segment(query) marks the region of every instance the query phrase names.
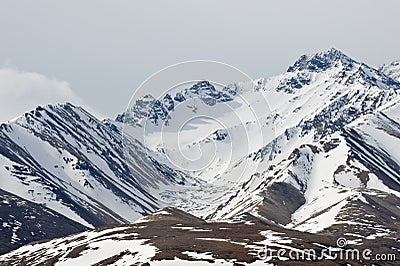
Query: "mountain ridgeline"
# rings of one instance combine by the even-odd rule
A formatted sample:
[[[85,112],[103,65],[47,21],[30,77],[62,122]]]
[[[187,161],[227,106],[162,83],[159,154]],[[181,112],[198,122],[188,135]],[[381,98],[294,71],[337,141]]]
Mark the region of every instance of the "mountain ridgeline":
[[[0,252],[4,253],[33,241],[62,236],[103,226],[108,227],[45,243],[32,250],[27,246],[0,257],[0,259],[15,264],[23,257],[33,264],[39,253],[44,255],[41,263],[66,260],[70,250],[63,250],[54,257],[55,251],[66,240],[73,249],[78,248],[71,258],[82,258],[91,252],[78,252],[80,246],[84,251],[94,247],[101,249],[108,245],[97,245],[96,234],[101,235],[108,230],[111,241],[130,241],[137,246],[137,252],[121,250],[101,260],[147,262],[153,259],[221,261],[235,260],[244,264],[254,262],[261,243],[273,235],[283,235],[279,241],[267,243],[278,246],[288,242],[287,250],[311,243],[334,247],[333,239],[344,236],[352,243],[382,251],[398,251],[400,208],[400,152],[395,148],[400,146],[400,68],[398,62],[375,69],[332,48],[324,52],[302,56],[281,75],[256,80],[254,86],[241,86],[239,82],[219,89],[207,81],[200,81],[174,93],[168,93],[157,99],[151,95],[144,95],[114,120],[108,119],[100,121],[82,108],[69,103],[39,107],[12,121],[0,125],[0,230],[2,234]],[[211,167],[195,172],[178,168],[168,160],[168,154],[175,152],[166,146],[149,145],[136,135],[122,132],[128,127],[135,133],[142,129],[148,120],[153,128],[168,126],[180,118],[180,112],[188,113],[207,108],[218,111],[219,106],[237,101],[240,95],[254,95],[258,93],[268,100],[270,113],[260,113],[256,119],[249,117],[243,123],[250,133],[251,125],[261,122],[261,128],[274,127],[274,135],[248,151],[240,150],[226,166],[224,170],[213,176]],[[188,155],[197,153],[200,147],[222,147],[216,158],[221,163],[228,155],[223,148],[235,140],[238,125],[232,122],[223,128],[209,128],[205,136],[195,136],[185,148]],[[189,239],[201,239],[194,251],[211,256],[195,257],[181,245],[169,250],[162,242],[150,236],[152,225],[162,239],[178,234],[183,243]],[[247,231],[251,236],[237,234],[235,239],[212,247],[204,240],[212,237],[211,231],[217,232],[221,239],[228,239],[222,232],[224,227]],[[238,170],[247,165],[255,165],[253,169],[237,179]],[[235,191],[221,189],[236,182]],[[257,104],[257,97],[250,98],[249,106]],[[227,256],[236,249],[240,251],[237,256]],[[202,129],[208,127],[205,123],[196,125]],[[58,228],[65,228],[62,234],[56,233]],[[216,192],[217,200],[208,195]],[[93,256],[93,263],[101,262]],[[240,114],[242,109],[238,108],[234,111]],[[140,222],[149,227],[143,229]]]

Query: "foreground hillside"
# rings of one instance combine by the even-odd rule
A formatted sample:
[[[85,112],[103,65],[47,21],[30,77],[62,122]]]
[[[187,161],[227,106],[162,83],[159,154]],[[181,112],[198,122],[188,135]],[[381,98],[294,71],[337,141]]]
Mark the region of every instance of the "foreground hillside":
[[[332,265],[347,263],[354,265],[363,265],[363,259],[352,258],[348,259],[340,259],[339,254],[350,247],[338,248],[336,240],[329,236],[299,232],[269,225],[251,216],[247,216],[248,222],[208,222],[173,208],[165,208],[132,224],[104,227],[78,234],[41,243],[35,243],[21,248],[6,255],[0,256],[1,265],[109,265],[260,265],[267,265],[263,263],[279,263],[279,265],[291,265],[291,261],[284,262],[284,258],[297,258],[296,265],[308,265],[310,260],[315,261],[316,265]],[[371,240],[361,245],[353,245],[360,250],[367,248],[374,248],[376,252],[384,252],[384,248],[379,247],[384,241]],[[266,248],[274,250],[282,249],[280,259],[274,251],[268,253]],[[338,259],[333,259],[336,255]]]

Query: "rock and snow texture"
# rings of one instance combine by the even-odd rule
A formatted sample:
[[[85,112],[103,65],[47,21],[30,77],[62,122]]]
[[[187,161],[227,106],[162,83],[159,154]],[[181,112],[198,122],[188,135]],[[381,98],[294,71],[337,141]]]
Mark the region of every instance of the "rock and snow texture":
[[[129,161],[137,163],[128,165],[125,159],[122,143],[120,124],[109,121],[99,121],[80,107],[76,107],[71,104],[62,104],[51,106],[40,107],[9,123],[3,123],[0,127],[0,187],[4,190],[30,201],[44,205],[54,211],[87,227],[94,227],[114,223],[124,223],[135,220],[160,208],[163,204],[153,191],[157,190],[161,186],[165,186],[184,181],[185,176],[159,163],[155,164],[143,145],[132,138],[129,148],[131,156]]]
[[[351,216],[340,218],[341,213],[353,204],[357,204],[360,198],[381,196],[398,198],[399,182],[398,155],[395,150],[395,144],[399,139],[399,124],[395,114],[399,103],[400,83],[382,72],[354,60],[334,48],[325,52],[303,56],[290,67],[286,73],[269,79],[260,79],[256,88],[257,93],[261,92],[269,101],[272,115],[259,119],[272,119],[275,126],[276,138],[264,141],[253,153],[245,154],[235,160],[232,166],[216,177],[219,180],[233,180],[232,176],[238,175],[236,169],[242,165],[254,163],[259,168],[244,177],[239,189],[235,193],[222,195],[217,202],[209,202],[210,208],[200,209],[204,218],[204,210],[210,219],[228,219],[247,211],[276,223],[295,229],[312,232],[322,231],[337,224],[351,224],[355,218]],[[190,204],[185,205],[187,196],[173,198],[182,206],[195,213]],[[391,221],[383,221],[381,226],[388,226]],[[398,218],[398,213],[394,208],[391,214]],[[176,114],[172,110],[169,115],[172,120]],[[204,201],[208,197],[200,197]],[[217,209],[214,203],[219,203]]]
[[[288,228],[315,233],[340,230],[357,237],[357,241],[362,241],[375,231],[374,226],[386,228],[384,236],[388,238],[396,237],[399,217],[398,208],[387,207],[392,205],[399,206],[399,155],[396,149],[400,134],[398,115],[400,103],[400,84],[395,73],[397,64],[393,63],[390,68],[377,70],[354,60],[336,49],[331,49],[324,52],[300,57],[284,74],[267,79],[258,79],[254,88],[236,88],[235,92],[244,94],[261,93],[268,101],[271,112],[256,117],[265,125],[269,123],[274,126],[276,136],[272,139],[264,138],[260,146],[253,145],[250,153],[240,153],[215,177],[205,170],[195,175],[217,182],[232,181],[240,172],[241,166],[252,165],[258,167],[252,172],[246,172],[232,193],[210,186],[209,191],[217,190],[218,200],[214,200],[199,190],[192,190],[164,193],[164,197],[192,213],[214,220],[235,218],[246,212]],[[235,125],[229,124],[225,134],[209,135],[188,145],[187,154],[194,154],[197,149],[190,149],[200,143],[210,143],[221,146],[221,140],[227,140],[234,144],[231,133]],[[162,115],[170,125],[179,114],[176,105]],[[163,154],[168,153],[168,147],[158,148],[150,147],[163,158]],[[369,224],[359,220],[365,215],[384,218],[371,219]],[[237,94],[233,94],[228,102],[235,101]],[[179,102],[185,102],[186,97],[179,97]],[[237,108],[234,114],[243,116]],[[196,204],[198,199],[208,204]],[[247,126],[253,122],[245,119]],[[215,111],[219,105],[216,100]],[[249,101],[251,106],[257,102]],[[160,105],[154,105],[157,111]]]
[[[282,256],[288,258],[289,251],[298,252],[297,256],[306,258],[310,249],[316,250],[314,256],[309,258],[316,261],[318,256],[325,264],[329,255],[323,253],[322,249],[336,249],[336,240],[328,236],[299,232],[265,224],[250,215],[247,222],[207,222],[176,209],[168,208],[159,211],[132,224],[105,227],[66,237],[55,239],[41,243],[34,243],[20,248],[0,257],[0,265],[5,262],[9,265],[19,265],[23,263],[30,265],[46,265],[50,264],[61,265],[220,265],[274,265],[280,261],[274,253],[266,253],[266,246],[272,250],[283,249],[286,254]],[[355,263],[361,261],[356,259],[335,261],[341,263]],[[374,244],[375,240],[371,240],[364,248]]]
[[[59,237],[89,229],[80,224],[59,214],[40,204],[36,204],[23,199],[0,189],[0,254],[6,253],[23,245],[36,241],[58,237]]]
[[[381,66],[379,69],[381,72],[394,79],[399,81],[400,79],[400,60],[398,60],[386,65],[386,64]]]
[[[373,193],[372,190],[378,190],[385,195],[398,197],[399,174],[398,155],[394,148],[399,139],[399,126],[396,110],[399,105],[400,83],[377,70],[357,62],[335,49],[331,49],[325,52],[303,56],[290,67],[286,73],[269,79],[259,79],[257,90],[262,92],[269,101],[277,137],[266,143],[256,151],[237,161],[235,167],[248,163],[259,162],[257,171],[245,177],[243,184],[236,194],[226,199],[209,217],[213,219],[229,218],[247,211],[288,227],[311,232],[320,231],[334,225],[339,212],[357,199],[359,193]],[[220,178],[230,174],[235,172],[233,168],[225,171]],[[349,223],[353,217],[348,217]],[[399,215],[394,212],[395,217]]]
[[[400,86],[397,62],[377,70],[354,60],[334,48],[324,52],[300,57],[285,73],[275,77],[256,80],[256,86],[242,86],[238,83],[230,87],[216,88],[209,82],[203,81],[158,99],[150,95],[143,96],[126,112],[118,116],[116,121],[108,120],[101,122],[80,108],[70,104],[40,107],[12,122],[0,125],[0,180],[1,188],[26,200],[41,204],[83,226],[92,227],[113,223],[127,223],[167,205],[179,207],[193,215],[215,221],[225,220],[240,221],[255,217],[286,232],[296,232],[305,238],[309,231],[320,239],[326,236],[345,236],[355,243],[372,245],[377,238],[381,238],[377,245],[390,249],[397,245],[391,240],[399,238],[400,182],[400,154],[397,148],[400,143]],[[202,167],[202,159],[191,165],[177,155],[172,144],[159,142],[160,128],[167,137],[174,135],[179,121],[183,121],[191,114],[216,114],[226,127],[206,120],[197,120],[195,126],[184,129],[182,135],[182,150],[187,158],[210,158],[216,148],[214,160],[208,167]],[[176,261],[192,259],[217,261],[223,255],[210,254],[208,250],[196,250],[180,249]],[[145,251],[141,261],[147,263],[157,250],[165,250],[165,246],[140,242],[132,232],[132,245]],[[94,232],[85,234],[79,245],[87,245],[79,260],[107,247],[88,235]],[[197,227],[198,220],[190,218],[190,222],[171,225],[175,234],[178,229],[186,233],[207,233],[210,228]],[[125,237],[118,235],[121,246],[115,243],[115,259],[129,258],[136,261],[138,255],[123,245]],[[166,212],[140,219],[137,224],[170,217]],[[53,254],[60,240],[52,245],[39,247],[49,256]],[[149,136],[146,142],[135,136],[142,129],[148,129]],[[241,101],[241,97],[256,110],[254,118]],[[65,255],[70,251],[63,251],[60,261],[73,259]],[[245,132],[252,137],[244,146]],[[261,98],[268,99],[269,109],[264,106]],[[149,230],[142,239],[153,238]],[[126,134],[121,138],[123,121]],[[226,106],[230,107],[230,111],[224,112]]]

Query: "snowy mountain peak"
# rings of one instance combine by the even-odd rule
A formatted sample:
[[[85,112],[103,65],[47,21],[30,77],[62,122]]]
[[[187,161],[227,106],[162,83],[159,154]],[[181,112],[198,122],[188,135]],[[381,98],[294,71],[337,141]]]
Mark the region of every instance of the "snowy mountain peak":
[[[117,122],[127,122],[133,125],[140,125],[142,120],[143,120],[148,117],[148,112],[155,104],[156,99],[152,96],[152,95],[148,94],[141,97],[135,101],[134,105],[130,108],[130,112],[125,112],[121,114],[118,115],[116,119]]]
[[[343,65],[351,68],[358,63],[340,51],[334,48],[332,48],[324,52],[321,52],[310,55],[302,55],[293,65],[288,68],[287,72],[293,72],[298,71],[307,70],[315,72],[319,72],[324,71],[332,67],[337,66],[341,63]]]
[[[174,183],[173,178],[178,173],[149,156],[145,147],[132,137],[125,136],[124,140],[130,149],[124,149],[121,133],[121,125],[110,120],[100,121],[82,108],[67,103],[54,105],[40,106],[11,122],[2,124],[0,128],[0,182],[1,188],[26,200],[45,205],[51,209],[87,227],[99,226],[114,222],[122,222],[133,221],[144,214],[150,213],[160,207],[160,202],[149,191]]]
[[[332,48],[324,52],[321,52],[310,55],[302,55],[282,76],[278,90],[282,90],[288,93],[292,93],[298,89],[317,81],[330,83],[334,82],[338,84],[347,86],[361,85],[367,87],[376,87],[380,89],[385,89],[389,88],[400,89],[400,83],[396,78],[395,74],[400,72],[396,67],[395,63],[390,67],[382,68],[377,70],[363,63],[360,63],[334,48]],[[381,70],[388,69],[385,71]]]
[[[216,89],[215,86],[208,81],[202,81],[198,82],[188,89],[184,89],[184,94],[190,97],[194,97],[192,96],[198,97],[206,104],[211,106],[216,104],[218,102],[224,102],[231,101],[232,99],[232,93],[227,91],[228,89],[225,87],[220,90]],[[195,95],[190,95],[193,94]]]
[[[58,228],[70,228],[69,232],[110,224],[131,222],[166,206],[178,206],[188,212],[210,220],[243,221],[254,217],[274,226],[281,232],[290,232],[300,239],[313,236],[298,231],[305,231],[324,236],[345,236],[355,243],[371,244],[395,246],[399,231],[400,181],[400,154],[396,148],[400,145],[400,83],[391,78],[390,70],[400,66],[399,62],[378,70],[352,59],[334,48],[325,52],[302,56],[287,72],[275,77],[257,80],[257,85],[245,90],[240,83],[225,87],[205,80],[183,84],[161,94],[145,95],[135,100],[126,112],[117,117],[117,122],[110,120],[100,121],[81,108],[69,103],[39,107],[0,127],[0,198],[3,227],[0,244],[10,243],[16,247],[30,241],[52,236],[52,230],[40,236],[43,227],[34,230],[38,238],[25,231],[32,223],[20,225],[23,218],[9,215],[11,207],[29,208],[40,214],[47,211],[57,214]],[[163,252],[165,240],[159,232],[164,232],[168,242],[171,234],[187,239],[188,234],[194,237],[190,241],[209,241],[207,235],[221,240],[227,230],[238,236],[231,228],[239,223],[212,223],[190,217],[173,209],[164,209],[131,225],[130,237],[135,237],[136,229],[142,230],[142,239],[154,238],[154,247]],[[40,246],[32,254],[31,258],[36,259],[39,250],[50,252],[45,260],[54,258],[54,252],[60,245],[73,255],[97,252],[93,243],[104,240],[99,238],[98,231],[79,235],[74,245],[65,246],[65,239]],[[199,120],[185,128],[179,125],[193,116],[203,116],[210,114],[221,123]],[[17,260],[28,254],[17,252],[0,260]],[[144,141],[138,138],[145,120],[149,122]],[[252,218],[237,229],[254,228],[256,221]],[[183,141],[175,145],[173,139],[176,135],[178,129]],[[31,201],[36,205],[24,207],[21,203]],[[135,127],[126,127],[118,122],[124,122]],[[238,238],[231,241],[242,243],[243,239]],[[268,99],[269,113],[266,103],[260,99]],[[256,243],[263,241],[257,236]],[[153,229],[148,225],[157,223]],[[124,242],[122,252],[127,248]],[[224,241],[214,241],[227,245]]]
[[[200,99],[200,101],[209,106],[212,106],[218,103],[223,102],[231,101],[233,96],[236,95],[236,90],[229,87],[224,87],[218,90],[210,81],[202,80],[193,84],[189,87],[167,93],[159,99],[155,99],[153,95],[146,95],[136,100],[132,107],[131,107],[124,113],[117,116],[116,121],[121,122],[125,122],[134,126],[143,126],[145,120],[148,119],[153,124],[157,126],[162,124],[161,121],[167,122],[170,118],[169,114],[174,110],[175,106],[189,99]]]
[[[381,72],[395,80],[400,81],[400,60],[397,60],[387,65],[385,64],[380,67],[379,70]]]

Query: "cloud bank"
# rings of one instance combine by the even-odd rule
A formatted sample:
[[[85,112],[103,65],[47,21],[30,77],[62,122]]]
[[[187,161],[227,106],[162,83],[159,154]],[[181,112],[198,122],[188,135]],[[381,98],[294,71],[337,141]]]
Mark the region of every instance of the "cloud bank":
[[[13,119],[30,110],[35,108],[39,105],[62,103],[67,102],[67,101],[75,104],[82,105],[83,101],[79,97],[75,95],[68,82],[50,78],[38,73],[21,71],[13,68],[0,68],[0,121],[3,122]]]

